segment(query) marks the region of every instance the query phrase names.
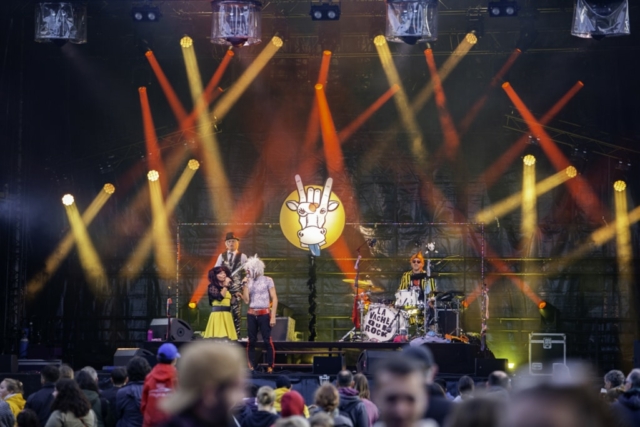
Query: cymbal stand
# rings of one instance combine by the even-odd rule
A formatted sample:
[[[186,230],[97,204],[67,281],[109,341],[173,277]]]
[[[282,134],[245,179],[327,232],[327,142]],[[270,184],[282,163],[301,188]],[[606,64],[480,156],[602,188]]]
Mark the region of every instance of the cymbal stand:
[[[358,306],[359,324],[360,325],[359,330],[355,326],[348,332],[338,341],[343,342],[347,337],[351,337],[349,341],[366,341],[366,337],[363,331],[364,309],[364,301],[360,298],[359,291],[359,263],[361,259],[360,248],[357,248],[358,255],[355,266],[356,273],[355,280],[355,292],[356,290],[355,298],[357,302]]]

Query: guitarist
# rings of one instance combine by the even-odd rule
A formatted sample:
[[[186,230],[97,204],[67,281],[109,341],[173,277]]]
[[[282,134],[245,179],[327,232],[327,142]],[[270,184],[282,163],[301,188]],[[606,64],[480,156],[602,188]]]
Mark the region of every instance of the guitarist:
[[[231,278],[233,283],[229,288],[232,293],[231,306],[231,311],[234,324],[238,337],[240,337],[241,311],[241,299],[239,293],[241,292],[242,270],[238,268],[247,261],[247,256],[239,251],[239,243],[240,239],[231,232],[227,232],[225,240],[225,245],[227,250],[219,255],[214,267],[222,266],[226,266],[233,274]]]

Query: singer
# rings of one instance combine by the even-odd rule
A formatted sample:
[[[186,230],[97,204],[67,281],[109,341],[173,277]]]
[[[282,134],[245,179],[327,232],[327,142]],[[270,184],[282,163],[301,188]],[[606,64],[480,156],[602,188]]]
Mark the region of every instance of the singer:
[[[228,267],[224,266],[218,266],[209,271],[208,276],[210,282],[208,289],[209,302],[211,307],[211,313],[205,330],[203,336],[205,338],[225,338],[236,341],[238,337],[231,312],[231,303],[232,295],[230,289],[232,284],[231,273]]]

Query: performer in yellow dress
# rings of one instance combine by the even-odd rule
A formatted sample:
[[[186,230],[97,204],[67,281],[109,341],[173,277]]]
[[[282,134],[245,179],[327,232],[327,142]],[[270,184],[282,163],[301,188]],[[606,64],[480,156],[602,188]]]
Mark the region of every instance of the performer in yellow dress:
[[[211,313],[204,334],[204,338],[226,338],[230,340],[237,340],[238,336],[236,331],[231,312],[231,300],[232,296],[229,287],[232,284],[231,273],[227,266],[218,266],[209,271],[209,279],[210,283],[208,289],[209,302],[211,307]]]

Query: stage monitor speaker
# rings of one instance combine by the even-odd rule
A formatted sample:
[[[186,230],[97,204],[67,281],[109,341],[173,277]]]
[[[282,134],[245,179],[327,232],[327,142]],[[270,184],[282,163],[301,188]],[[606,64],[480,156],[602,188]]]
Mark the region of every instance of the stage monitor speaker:
[[[126,366],[129,361],[135,356],[139,356],[145,358],[152,366],[156,364],[156,359],[155,355],[151,352],[147,350],[139,348],[119,348],[115,351],[113,362],[113,366]]]
[[[4,354],[0,356],[0,372],[7,373],[18,373],[18,360],[17,355],[13,354]]]
[[[193,332],[190,325],[181,319],[171,318],[170,337],[170,341],[185,342],[191,341],[193,337]],[[168,318],[157,318],[152,320],[149,328],[153,333],[153,339],[165,341],[167,340],[167,332]]]
[[[333,376],[338,374],[342,370],[344,369],[343,362],[344,364],[342,355],[338,356],[313,356],[313,374],[320,375],[329,375]]]
[[[357,362],[357,371],[366,375],[373,374],[374,372],[375,366],[379,361],[384,359],[393,353],[391,351],[369,350],[364,350],[360,355]]]
[[[276,325],[272,328],[271,333],[271,337],[272,341],[295,341],[295,320],[291,318],[287,317],[276,317]],[[260,332],[258,332],[258,336],[257,338],[258,342],[263,342],[262,336]]]
[[[507,359],[476,359],[475,370],[476,376],[481,377],[487,377],[493,372],[498,370],[505,372],[507,371]]]

